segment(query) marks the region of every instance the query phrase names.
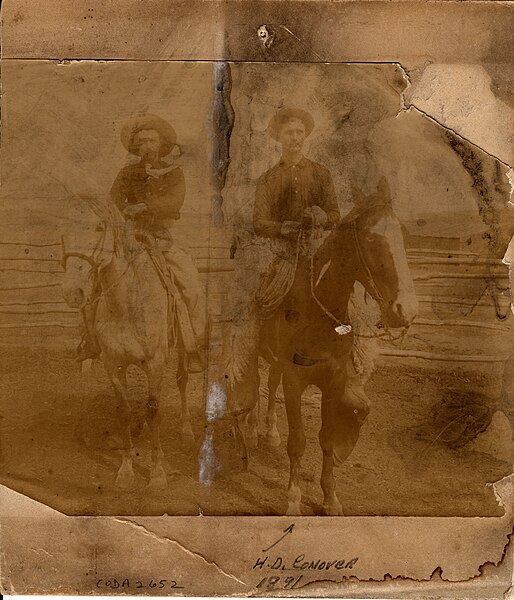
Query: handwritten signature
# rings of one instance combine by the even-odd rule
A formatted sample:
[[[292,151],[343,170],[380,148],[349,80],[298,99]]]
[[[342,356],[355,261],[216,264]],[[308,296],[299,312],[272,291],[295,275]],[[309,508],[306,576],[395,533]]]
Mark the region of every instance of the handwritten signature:
[[[334,559],[330,560],[318,558],[316,559],[306,559],[305,554],[299,554],[293,561],[288,561],[281,556],[277,556],[271,558],[267,555],[256,560],[252,568],[254,569],[261,569],[266,568],[276,570],[318,570],[323,571],[348,569],[352,569],[358,561],[358,557],[347,559]]]

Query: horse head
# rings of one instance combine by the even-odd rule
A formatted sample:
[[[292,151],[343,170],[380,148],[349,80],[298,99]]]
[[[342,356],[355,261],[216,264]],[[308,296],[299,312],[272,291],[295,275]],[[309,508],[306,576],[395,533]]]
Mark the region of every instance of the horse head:
[[[93,292],[102,270],[110,264],[114,255],[118,253],[118,238],[112,212],[108,205],[88,197],[80,198],[92,209],[86,213],[82,210],[79,218],[69,221],[69,226],[65,234],[61,235],[62,253],[62,265],[65,272],[62,285],[62,293],[67,304],[73,308],[83,308],[92,301]]]
[[[352,211],[342,220],[320,248],[314,258],[315,269],[320,273],[315,287],[316,297],[320,304],[320,295],[324,295],[323,306],[344,318],[349,295],[355,281],[359,281],[379,305],[383,325],[389,328],[401,328],[410,326],[417,313],[418,305],[410,272],[407,261],[400,222],[392,210],[390,193],[386,180],[381,179],[376,193],[366,196],[359,190],[353,189],[355,205]]]
[[[418,304],[410,271],[407,260],[401,225],[392,208],[390,190],[386,180],[382,177],[376,193],[366,196],[358,190],[353,190],[358,212],[357,216],[343,225],[353,241],[356,257],[356,277],[378,304],[380,309],[384,326],[395,328],[408,327],[417,315]]]

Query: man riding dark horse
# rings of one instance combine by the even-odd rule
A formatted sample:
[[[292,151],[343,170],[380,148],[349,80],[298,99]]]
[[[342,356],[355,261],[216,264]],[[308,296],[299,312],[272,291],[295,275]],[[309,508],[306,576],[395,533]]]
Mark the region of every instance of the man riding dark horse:
[[[175,307],[178,327],[187,355],[187,367],[190,372],[199,372],[203,370],[202,349],[205,343],[206,321],[206,300],[198,272],[190,256],[174,242],[171,232],[172,225],[180,218],[180,211],[184,203],[186,186],[182,169],[162,159],[169,154],[176,144],[176,135],[172,126],[164,120],[154,115],[142,114],[131,119],[122,127],[121,140],[127,151],[140,158],[138,162],[122,167],[110,190],[112,200],[128,221],[132,222],[136,238],[144,244],[154,259],[155,266],[163,274],[163,283],[167,288]],[[98,352],[95,341],[91,334],[96,302],[84,313],[87,334],[79,349],[80,360],[97,356]]]
[[[272,315],[288,296],[286,311],[292,316],[295,311],[295,300],[308,291],[304,289],[308,277],[294,278],[298,271],[307,275],[316,238],[321,237],[323,231],[333,229],[341,219],[330,171],[321,165],[306,158],[303,154],[304,141],[314,128],[314,121],[310,114],[303,110],[295,108],[286,108],[279,111],[272,119],[268,128],[271,137],[282,145],[282,155],[280,161],[260,177],[257,186],[253,220],[256,234],[273,240],[272,247],[277,256],[262,281],[256,296],[256,303],[261,317],[266,318]]]
[[[300,321],[305,318],[305,308],[312,300],[313,285],[311,269],[311,259],[318,245],[316,241],[323,237],[323,232],[333,230],[340,221],[340,214],[332,178],[328,169],[302,155],[305,140],[315,127],[311,114],[297,108],[284,108],[273,117],[268,128],[271,137],[282,145],[282,155],[279,163],[263,174],[258,181],[254,211],[254,228],[257,235],[271,238],[275,257],[269,269],[263,276],[255,298],[255,303],[259,319],[268,321],[280,309],[286,321],[294,327],[302,327]],[[362,387],[362,382],[354,367],[352,358],[348,366],[347,397],[358,398],[359,404],[367,404],[367,398]],[[270,336],[268,331],[261,339],[261,352],[273,367],[276,360],[276,349],[266,343]],[[337,330],[340,335],[350,333],[350,324],[342,324]]]

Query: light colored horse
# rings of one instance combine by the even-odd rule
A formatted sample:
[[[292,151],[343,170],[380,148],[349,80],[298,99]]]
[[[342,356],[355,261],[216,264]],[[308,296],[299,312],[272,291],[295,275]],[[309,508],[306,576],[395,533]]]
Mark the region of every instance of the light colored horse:
[[[80,237],[71,235],[63,236],[63,263],[65,270],[63,294],[68,306],[84,310],[97,302],[93,328],[101,351],[101,359],[114,389],[122,438],[122,462],[116,477],[116,484],[122,488],[132,487],[135,482],[133,467],[132,415],[127,393],[126,370],[131,365],[135,365],[145,372],[148,382],[148,397],[146,420],[151,435],[152,463],[149,484],[150,489],[164,489],[167,485],[167,477],[162,464],[163,456],[159,432],[161,417],[159,409],[162,379],[169,352],[169,327],[174,325],[174,316],[169,306],[168,294],[148,252],[133,236],[133,232],[117,209],[110,202],[89,197],[85,199],[92,213],[85,218]],[[178,359],[177,383],[181,398],[182,418],[182,434],[189,439],[194,439],[187,402],[186,388],[188,377],[180,338],[177,343]]]

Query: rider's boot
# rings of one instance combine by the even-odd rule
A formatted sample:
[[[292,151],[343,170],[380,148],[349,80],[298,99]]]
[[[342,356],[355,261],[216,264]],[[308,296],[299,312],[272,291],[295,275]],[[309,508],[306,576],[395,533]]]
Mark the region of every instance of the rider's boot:
[[[82,339],[76,350],[76,361],[81,362],[90,359],[98,358],[100,354],[100,349],[97,340],[93,333],[93,327],[96,311],[96,307],[87,306],[82,309],[84,323],[84,327]]]
[[[77,362],[82,362],[89,359],[93,359],[98,357],[99,353],[98,349],[94,343],[90,340],[88,335],[85,334],[76,349],[76,358]]]

